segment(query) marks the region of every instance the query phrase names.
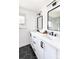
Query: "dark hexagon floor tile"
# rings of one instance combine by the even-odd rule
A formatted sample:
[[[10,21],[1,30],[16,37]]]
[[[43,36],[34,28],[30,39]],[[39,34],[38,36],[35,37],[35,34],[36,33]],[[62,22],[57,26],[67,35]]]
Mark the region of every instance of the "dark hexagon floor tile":
[[[33,51],[32,47],[30,46],[32,45],[29,45],[19,48],[19,59],[37,59],[37,58],[34,52]]]

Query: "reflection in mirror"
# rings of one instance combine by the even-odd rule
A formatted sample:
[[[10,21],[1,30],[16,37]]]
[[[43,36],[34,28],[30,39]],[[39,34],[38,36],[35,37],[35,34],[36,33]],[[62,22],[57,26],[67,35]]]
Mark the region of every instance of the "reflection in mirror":
[[[48,12],[48,30],[56,31],[60,31],[60,13],[59,6],[57,6],[57,7],[49,11]]]
[[[37,17],[37,30],[39,30],[43,29],[43,16],[39,16],[41,17]]]

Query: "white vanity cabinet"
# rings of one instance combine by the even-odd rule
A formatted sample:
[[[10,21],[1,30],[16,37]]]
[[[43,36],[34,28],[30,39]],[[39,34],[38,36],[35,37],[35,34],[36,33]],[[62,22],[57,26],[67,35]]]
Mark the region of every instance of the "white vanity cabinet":
[[[59,57],[58,53],[58,49],[52,45],[51,45],[53,42],[51,42],[51,43],[50,45],[50,40],[49,41],[45,41],[48,40],[37,33],[31,33],[31,39],[32,37],[31,41],[31,45],[38,59],[59,59],[58,55]],[[49,43],[48,44],[48,42],[49,42]]]
[[[32,35],[31,38],[32,38],[31,41],[31,45],[38,59],[44,59],[44,50],[42,46],[41,48],[41,44],[42,40],[36,36]]]
[[[45,58],[43,59],[56,59],[57,58],[56,55],[57,52],[55,47],[53,47],[47,43],[45,43],[44,56]]]

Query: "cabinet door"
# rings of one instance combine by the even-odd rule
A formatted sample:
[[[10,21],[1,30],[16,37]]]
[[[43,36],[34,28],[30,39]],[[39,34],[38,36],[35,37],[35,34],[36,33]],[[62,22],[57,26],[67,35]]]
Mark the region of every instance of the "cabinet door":
[[[39,59],[44,59],[44,46],[43,48],[44,42],[43,41],[39,41],[39,46],[38,44],[39,51],[38,49],[39,55]]]
[[[46,43],[45,44],[44,54],[44,56],[45,54],[44,59],[56,59],[56,48],[53,47]]]
[[[36,55],[38,59],[45,59],[43,58],[44,56],[44,50],[41,46],[41,44],[42,40],[39,38],[35,36],[32,36],[32,44],[31,42],[32,48],[33,48]]]
[[[40,37],[39,40],[37,37],[36,47],[37,45],[36,51],[37,49],[38,57],[37,55],[38,59],[45,59],[43,58],[44,56],[44,50],[41,46],[42,39],[41,41]]]

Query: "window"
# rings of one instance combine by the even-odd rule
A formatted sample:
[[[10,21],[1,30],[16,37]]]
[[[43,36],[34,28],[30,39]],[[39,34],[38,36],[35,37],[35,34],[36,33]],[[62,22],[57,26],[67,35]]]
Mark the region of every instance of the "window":
[[[19,19],[19,23],[20,25],[24,25],[25,23],[25,16],[21,16],[20,14]]]

